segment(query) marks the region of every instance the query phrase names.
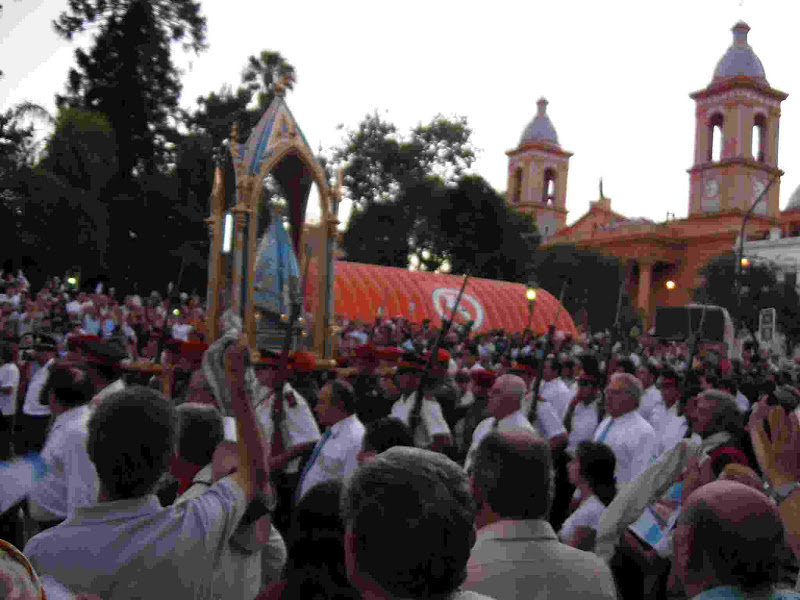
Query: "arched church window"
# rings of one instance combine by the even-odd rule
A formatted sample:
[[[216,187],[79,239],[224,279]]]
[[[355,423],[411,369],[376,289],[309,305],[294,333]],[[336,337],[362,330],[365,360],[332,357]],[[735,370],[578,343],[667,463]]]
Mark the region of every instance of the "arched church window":
[[[542,203],[547,204],[555,204],[556,198],[556,173],[554,169],[549,168],[544,171],[544,182]]]
[[[722,150],[724,142],[724,118],[722,114],[716,112],[709,121],[709,138],[708,161],[718,162],[722,155]]]
[[[512,200],[513,204],[519,204],[521,199],[522,191],[522,169],[518,167],[515,169],[514,176],[514,188]]]
[[[765,162],[766,150],[767,130],[766,117],[762,114],[757,114],[754,119],[751,142],[751,153],[753,158],[759,162]]]

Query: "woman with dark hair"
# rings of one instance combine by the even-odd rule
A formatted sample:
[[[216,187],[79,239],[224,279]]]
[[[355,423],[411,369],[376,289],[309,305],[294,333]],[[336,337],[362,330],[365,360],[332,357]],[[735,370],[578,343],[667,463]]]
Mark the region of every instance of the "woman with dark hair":
[[[571,546],[584,550],[593,550],[595,541],[596,527],[606,507],[614,498],[617,492],[615,476],[616,460],[612,450],[607,445],[590,441],[583,441],[577,445],[575,457],[568,465],[569,480],[580,492],[582,500],[579,506],[564,523],[559,533],[561,541]]]
[[[297,599],[310,600],[335,598],[357,600],[361,595],[349,584],[345,564],[344,541],[344,524],[340,515],[340,502],[343,486],[339,480],[330,480],[315,485],[306,492],[294,510],[288,538],[288,556],[281,580],[270,584],[257,596],[255,600],[292,600]]]

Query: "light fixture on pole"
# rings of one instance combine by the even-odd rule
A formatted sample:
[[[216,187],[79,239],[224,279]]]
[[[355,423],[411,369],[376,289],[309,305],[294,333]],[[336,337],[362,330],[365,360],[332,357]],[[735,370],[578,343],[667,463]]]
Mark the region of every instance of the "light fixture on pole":
[[[531,327],[533,311],[537,293],[535,288],[532,286],[530,284],[526,290],[526,297],[528,301],[528,323],[527,328],[530,332]]]
[[[675,281],[671,280],[668,280],[665,285],[667,289],[667,290],[671,291],[675,289],[676,285]]]

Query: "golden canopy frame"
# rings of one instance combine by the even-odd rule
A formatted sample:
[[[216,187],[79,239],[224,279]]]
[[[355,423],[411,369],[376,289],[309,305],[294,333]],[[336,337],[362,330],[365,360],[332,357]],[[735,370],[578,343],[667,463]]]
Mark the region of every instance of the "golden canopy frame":
[[[234,124],[231,131],[230,146],[236,172],[236,204],[229,210],[233,217],[233,263],[230,299],[230,308],[242,317],[243,330],[252,349],[257,348],[256,332],[258,315],[254,303],[254,282],[256,277],[257,229],[264,179],[288,157],[296,157],[318,189],[322,228],[326,237],[324,247],[317,253],[318,309],[314,317],[314,350],[318,357],[325,358],[326,341],[332,334],[331,314],[325,319],[325,307],[330,305],[332,261],[326,259],[326,249],[335,239],[338,222],[331,209],[332,197],[341,193],[341,175],[334,190],[329,186],[323,169],[314,156],[284,101],[284,86],[276,86],[278,93],[266,113],[274,112],[274,124],[270,121],[270,129],[265,137],[266,143],[257,149],[264,155],[263,161],[257,156],[253,162],[258,164],[257,169],[248,169],[238,138],[238,127]],[[213,342],[221,335],[220,318],[223,311],[221,293],[226,286],[222,256],[225,214],[225,175],[222,167],[217,167],[212,191],[211,214],[206,220],[211,240],[209,264],[207,314],[206,320],[207,341]],[[294,197],[289,190],[284,190],[289,207],[293,246],[300,265],[312,257],[306,257],[303,241],[306,198]],[[258,351],[254,350],[253,359],[258,360]],[[245,251],[247,256],[246,267],[244,260]],[[246,291],[242,295],[243,283]]]

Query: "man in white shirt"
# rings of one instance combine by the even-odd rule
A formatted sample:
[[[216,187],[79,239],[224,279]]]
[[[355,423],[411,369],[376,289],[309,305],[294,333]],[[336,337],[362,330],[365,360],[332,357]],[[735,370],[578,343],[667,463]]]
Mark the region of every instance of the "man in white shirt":
[[[577,381],[578,390],[570,405],[564,420],[564,425],[569,433],[567,451],[573,457],[578,444],[583,441],[591,440],[599,422],[599,410],[598,403],[601,387],[599,374],[583,372]]]
[[[659,456],[675,447],[685,436],[688,426],[687,419],[683,414],[679,414],[680,408],[680,399],[682,392],[682,384],[680,376],[672,369],[667,368],[662,373],[662,396],[666,408],[666,412],[657,429],[658,438],[657,455]]]
[[[660,366],[651,361],[645,361],[637,370],[637,376],[641,383],[644,390],[638,409],[640,415],[656,430],[659,428],[659,421],[663,418],[666,411],[661,393],[655,385],[660,375]]]
[[[567,445],[568,435],[563,423],[563,418],[559,417],[557,411],[550,402],[546,401],[540,393],[539,400],[536,404],[536,413],[533,425],[542,436],[549,441],[552,454],[557,455]],[[522,412],[530,421],[533,401],[532,385],[535,373],[533,367],[528,364],[513,364],[508,373],[517,375],[523,379],[526,389],[526,393],[521,402],[520,407]]]
[[[403,395],[393,404],[390,416],[397,418],[412,429],[415,445],[421,448],[429,448],[437,451],[452,445],[453,441],[450,429],[444,417],[440,404],[425,391],[423,395],[422,405],[418,407],[420,423],[414,428],[412,423],[416,407],[416,397],[422,375],[426,365],[424,358],[407,357],[404,361],[399,364],[397,371],[397,385]],[[440,350],[440,357],[444,359],[445,352]],[[447,360],[442,362],[446,365],[449,361],[449,354]]]
[[[44,444],[51,413],[47,397],[41,395],[47,383],[50,370],[57,354],[57,347],[54,339],[45,335],[37,335],[34,341],[34,347],[33,360],[30,364],[31,374],[27,387],[20,422],[16,428],[18,433],[14,451],[19,455],[41,450]]]
[[[572,398],[572,394],[566,384],[560,379],[561,369],[561,365],[556,357],[551,355],[545,361],[544,367],[542,371],[542,381],[539,392],[542,397],[553,407],[561,421],[565,416]]]
[[[319,401],[314,409],[320,426],[329,428],[316,445],[300,476],[296,496],[297,502],[315,484],[330,480],[347,480],[358,465],[358,455],[362,448],[365,428],[356,414],[357,400],[353,388],[347,383],[340,381],[332,381],[324,386],[319,395]]]
[[[651,425],[639,414],[638,409],[643,391],[641,382],[634,376],[626,373],[617,373],[612,376],[606,391],[606,405],[608,416],[598,425],[593,441],[606,444],[612,449],[617,460],[615,476],[618,484],[623,485],[634,481],[648,466],[655,457],[657,441],[656,433]]]
[[[506,374],[497,379],[489,392],[489,400],[488,411],[492,416],[485,419],[477,426],[472,438],[472,443],[466,457],[464,468],[469,471],[475,458],[475,454],[483,439],[494,430],[502,433],[510,431],[526,431],[538,435],[536,430],[521,410],[521,403],[525,393],[525,381],[517,375]]]
[[[9,342],[0,342],[0,382],[0,460],[7,460],[11,455],[11,440],[16,409],[17,395],[20,377],[19,367],[14,362],[14,350]]]

